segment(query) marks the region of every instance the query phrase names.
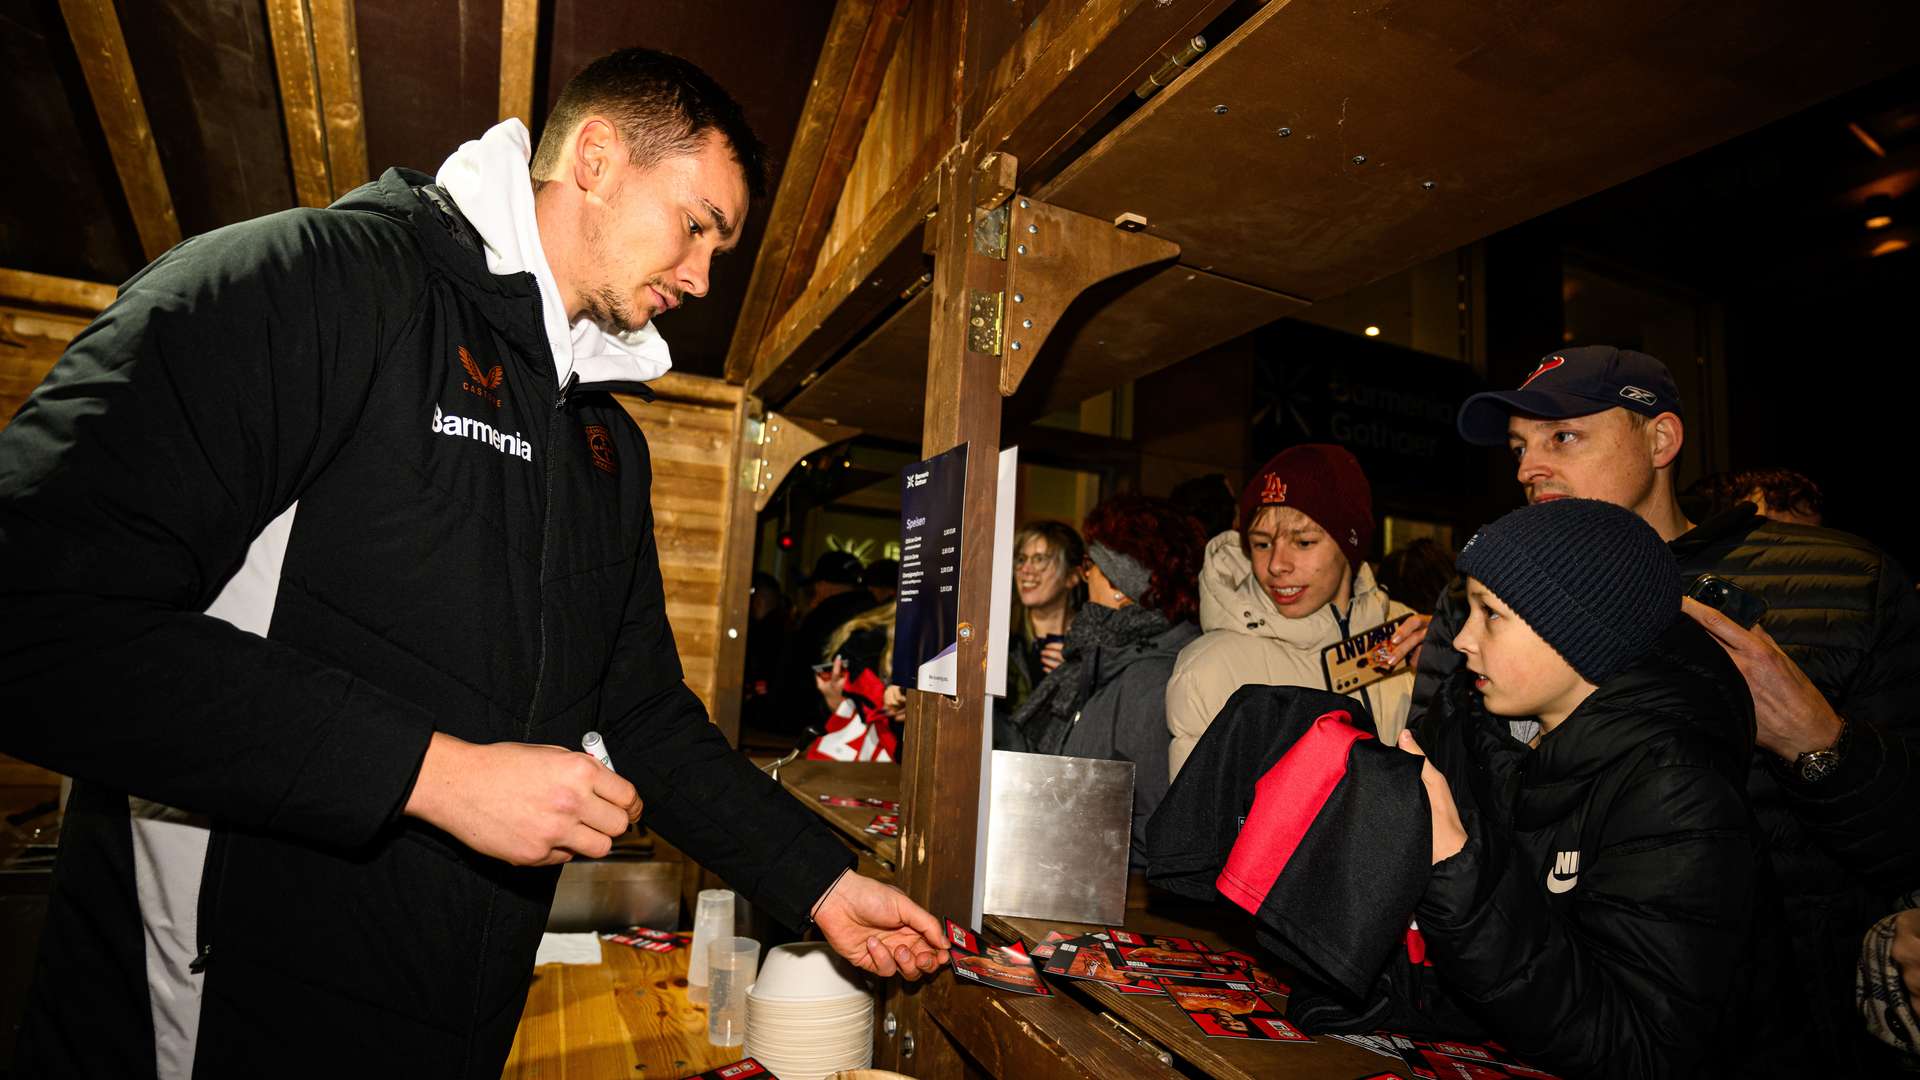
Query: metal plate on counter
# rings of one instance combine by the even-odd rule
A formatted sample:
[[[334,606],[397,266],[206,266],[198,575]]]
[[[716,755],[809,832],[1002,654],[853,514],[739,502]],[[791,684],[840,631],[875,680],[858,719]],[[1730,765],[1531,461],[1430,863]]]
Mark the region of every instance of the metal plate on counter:
[[[983,909],[987,914],[1115,925],[1124,923],[1135,768],[1134,763],[994,750],[987,830],[986,873]]]

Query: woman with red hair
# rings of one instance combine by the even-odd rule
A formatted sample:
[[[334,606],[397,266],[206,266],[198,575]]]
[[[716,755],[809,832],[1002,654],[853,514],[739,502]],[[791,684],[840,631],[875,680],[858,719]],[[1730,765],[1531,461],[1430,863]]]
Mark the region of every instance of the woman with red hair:
[[[1087,605],[1079,611],[1066,637],[1063,662],[1044,678],[996,736],[997,748],[1134,762],[1136,766],[1132,854],[1134,868],[1143,868],[1144,828],[1167,790],[1169,740],[1165,708],[1167,683],[1180,650],[1199,636],[1197,581],[1206,542],[1196,522],[1167,499],[1120,495],[1096,506],[1085,519]]]

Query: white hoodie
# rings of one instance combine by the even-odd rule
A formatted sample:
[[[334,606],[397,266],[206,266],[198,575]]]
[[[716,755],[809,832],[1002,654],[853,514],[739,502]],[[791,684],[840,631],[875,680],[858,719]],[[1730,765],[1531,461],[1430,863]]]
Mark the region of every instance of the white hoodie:
[[[1326,647],[1412,610],[1390,599],[1363,562],[1356,572],[1347,627],[1344,634],[1331,603],[1303,618],[1285,618],[1256,578],[1237,531],[1228,530],[1210,540],[1199,582],[1201,637],[1182,649],[1167,686],[1167,719],[1171,741],[1169,757],[1170,774],[1176,777],[1191,751],[1234,691],[1246,684],[1326,688],[1328,684],[1321,654]],[[1407,721],[1414,678],[1409,670],[1351,693],[1374,717],[1379,739],[1392,746]]]
[[[530,271],[537,280],[547,337],[559,384],[565,385],[570,373],[577,373],[581,384],[612,381],[647,382],[666,374],[672,365],[667,343],[651,323],[632,333],[610,334],[588,318],[571,325],[539,236],[529,164],[532,149],[529,133],[520,120],[511,117],[488,130],[480,139],[466,142],[444,162],[435,178],[483,239],[489,271],[498,277]]]

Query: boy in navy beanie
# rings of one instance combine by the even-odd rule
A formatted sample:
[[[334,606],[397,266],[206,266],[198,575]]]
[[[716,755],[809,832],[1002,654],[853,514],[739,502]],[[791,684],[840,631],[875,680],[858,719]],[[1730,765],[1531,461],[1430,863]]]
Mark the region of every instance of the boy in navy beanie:
[[[1524,1060],[1568,1077],[1792,1073],[1795,1021],[1775,990],[1781,962],[1765,849],[1747,808],[1744,783],[1754,735],[1752,704],[1723,650],[1680,610],[1681,583],[1674,557],[1652,528],[1630,511],[1596,500],[1564,499],[1522,508],[1483,528],[1462,550],[1456,565],[1468,578],[1469,618],[1453,640],[1466,662],[1444,687],[1419,734],[1431,756],[1422,771],[1431,811],[1433,872],[1415,914],[1436,969],[1463,1009]],[[1409,733],[1401,748],[1422,752]]]

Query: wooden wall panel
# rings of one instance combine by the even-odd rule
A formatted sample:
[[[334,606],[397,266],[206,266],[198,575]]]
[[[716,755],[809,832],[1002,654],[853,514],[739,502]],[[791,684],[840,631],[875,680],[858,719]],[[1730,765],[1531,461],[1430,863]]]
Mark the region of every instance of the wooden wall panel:
[[[647,437],[651,460],[655,542],[659,554],[667,611],[687,683],[730,738],[737,737],[741,669],[744,662],[745,608],[752,544],[740,544],[734,530],[752,531],[753,515],[734,512],[741,488],[737,454],[749,441],[742,435],[750,403],[743,389],[716,379],[671,374],[653,384],[659,399],[648,404],[627,397],[621,400]]]
[[[953,119],[954,30],[957,0],[915,0],[909,10],[885,78],[816,265],[816,271],[834,264],[835,258],[865,223],[869,213],[910,168],[925,173],[935,159],[927,150],[943,151],[951,140]]]

